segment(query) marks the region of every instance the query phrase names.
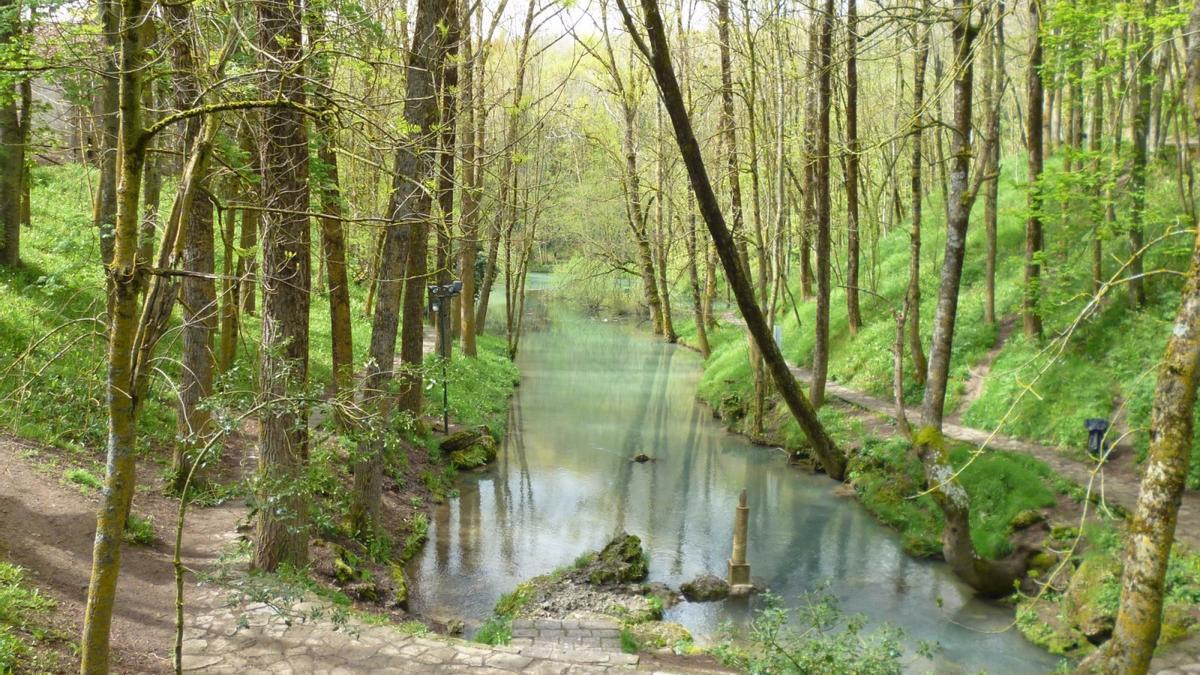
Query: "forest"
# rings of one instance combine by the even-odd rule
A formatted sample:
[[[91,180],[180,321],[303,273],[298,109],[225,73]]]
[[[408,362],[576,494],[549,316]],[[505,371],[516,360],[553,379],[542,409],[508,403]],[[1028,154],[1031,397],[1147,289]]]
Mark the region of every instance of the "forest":
[[[0,673],[318,672],[1183,673],[1200,669],[1200,450],[1196,399],[1200,358],[1200,3],[1136,0],[128,0],[0,0],[0,613]]]

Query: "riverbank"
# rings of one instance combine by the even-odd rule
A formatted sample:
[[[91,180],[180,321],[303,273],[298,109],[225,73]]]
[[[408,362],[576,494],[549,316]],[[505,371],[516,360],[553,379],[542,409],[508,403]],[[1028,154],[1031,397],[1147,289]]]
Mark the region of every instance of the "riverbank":
[[[962,469],[959,478],[972,499],[972,538],[981,555],[998,559],[1019,547],[1029,549],[1031,565],[1018,593],[1007,601],[1016,608],[1016,626],[1029,640],[1053,653],[1079,659],[1104,642],[1111,633],[1116,611],[1125,508],[1120,503],[1131,505],[1137,486],[1102,493],[1099,485],[1075,482],[1089,471],[1064,471],[1057,455],[1046,455],[1053,465],[1029,453],[993,449],[976,456],[974,444],[958,443],[951,450],[952,461]],[[924,485],[923,471],[886,407],[872,404],[869,394],[847,391],[842,397],[859,405],[826,405],[819,414],[836,441],[850,453],[848,484],[856,498],[874,517],[901,533],[906,553],[919,558],[941,559],[941,513],[927,496],[918,497]],[[806,441],[788,412],[774,396],[766,400],[761,433],[753,433],[753,386],[744,329],[727,323],[708,332],[713,349],[701,381],[700,396],[731,431],[751,436],[759,443],[783,448],[793,458],[807,462]],[[1194,651],[1200,614],[1195,603],[1200,594],[1200,557],[1185,545],[1177,545],[1172,560],[1160,654],[1172,661],[1177,650]],[[683,326],[681,343],[695,338],[691,324]],[[1109,493],[1110,503],[1096,497]]]

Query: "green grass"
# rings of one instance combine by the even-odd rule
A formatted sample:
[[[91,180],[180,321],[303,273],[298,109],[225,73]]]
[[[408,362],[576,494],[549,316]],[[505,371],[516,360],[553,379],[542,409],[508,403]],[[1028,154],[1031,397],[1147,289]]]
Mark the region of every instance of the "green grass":
[[[507,356],[507,345],[502,337],[482,334],[477,337],[477,357],[473,359],[463,357],[456,344],[455,354],[447,365],[446,379],[449,384],[449,408],[451,417],[459,424],[470,426],[485,425],[498,438],[502,438],[506,430],[508,415],[508,400],[519,378],[517,368]],[[440,416],[442,412],[442,381],[441,358],[431,355],[426,357],[427,377],[433,386],[426,391],[425,414]]]
[[[65,480],[80,487],[81,491],[86,492],[90,490],[99,490],[103,488],[103,481],[88,470],[81,468],[72,468],[65,471],[63,475]]]
[[[1010,538],[1015,520],[1026,512],[1052,507],[1056,500],[1054,475],[1046,464],[1032,457],[1001,451],[988,451],[971,460],[972,450],[959,445],[951,450],[951,457],[956,467],[966,466],[958,477],[971,498],[971,539],[980,554],[992,560],[1011,552]],[[884,440],[869,438],[860,452],[850,461],[850,479],[865,507],[882,522],[900,532],[905,550],[918,557],[937,556],[941,551],[940,535],[944,522],[940,511],[929,496],[920,494],[924,487],[923,472],[907,441],[900,439]]]
[[[125,532],[125,540],[130,543],[140,545],[148,545],[154,542],[157,537],[153,517],[149,516],[144,517],[131,513],[126,523]]]
[[[979,398],[964,411],[965,423],[1026,439],[1062,446],[1082,456],[1087,436],[1081,423],[1088,417],[1111,418],[1115,401],[1125,401],[1131,435],[1127,440],[1141,456],[1145,452],[1156,371],[1180,297],[1178,274],[1158,274],[1147,279],[1148,306],[1131,312],[1123,285],[1115,287],[1092,315],[1080,323],[1061,343],[1050,340],[1069,331],[1090,298],[1090,239],[1093,226],[1103,220],[1076,177],[1063,177],[1057,160],[1048,163],[1048,190],[1055,195],[1045,206],[1046,245],[1041,304],[1047,340],[1038,344],[1021,338],[1019,311],[1023,295],[1023,251],[1026,193],[1020,157],[1010,157],[1000,175],[997,239],[996,316],[1016,318],[1018,325],[998,355]],[[863,285],[875,293],[861,295],[864,324],[856,337],[849,336],[844,289],[835,288],[831,297],[829,378],[890,400],[892,385],[893,310],[900,305],[908,281],[909,235],[906,225],[883,235],[877,244],[878,260],[865,259]],[[948,414],[960,407],[969,368],[983,359],[995,343],[998,329],[983,322],[985,237],[981,200],[976,206],[969,231],[945,409]],[[701,396],[717,408],[748,402],[753,392],[743,330],[725,328],[709,333],[714,348],[700,387]],[[939,195],[927,202],[922,232],[921,327],[926,350],[930,342],[945,236]],[[776,317],[783,330],[783,349],[789,360],[806,365],[811,362],[816,303],[800,300],[798,283],[791,289],[798,302],[794,308],[786,297]],[[1150,241],[1183,220],[1172,176],[1161,174],[1150,179],[1145,240]],[[1144,257],[1146,270],[1184,270],[1191,238],[1178,235],[1151,248]],[[1127,196],[1121,196],[1117,232],[1103,231],[1106,276],[1117,271],[1113,257],[1126,255]],[[922,395],[906,358],[905,397],[909,405],[919,403]],[[676,320],[685,341],[695,336],[688,307],[680,302]],[[1198,423],[1189,485],[1200,489],[1200,427]],[[844,260],[837,260],[834,269],[844,269]]]
[[[54,602],[43,595],[26,581],[23,568],[4,562],[0,562],[0,673],[21,672],[43,672],[54,670],[57,660],[53,653],[45,651],[46,642],[55,637],[54,632],[43,627],[43,620],[54,607]]]

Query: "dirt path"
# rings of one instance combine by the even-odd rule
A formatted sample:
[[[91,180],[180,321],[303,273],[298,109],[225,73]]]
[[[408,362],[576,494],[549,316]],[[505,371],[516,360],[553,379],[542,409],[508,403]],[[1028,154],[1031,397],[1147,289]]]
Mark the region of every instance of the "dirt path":
[[[0,556],[27,569],[31,582],[57,601],[56,622],[75,637],[80,633],[90,571],[98,493],[82,493],[79,486],[63,482],[61,466],[47,462],[56,456],[51,451],[6,435],[0,437]],[[153,517],[159,538],[149,546],[124,545],[112,634],[113,671],[129,673],[170,672],[174,629],[174,587],[172,549],[175,502],[140,485],[133,512]],[[187,567],[200,570],[214,561],[222,548],[237,534],[233,531],[244,507],[228,506],[192,509],[188,521],[183,550]],[[64,663],[66,669],[73,672],[75,665]]]
[[[982,396],[983,385],[995,362],[1007,341],[1008,337],[1013,333],[1017,324],[1017,315],[1007,315],[1001,319],[998,328],[995,342],[980,362],[969,367],[965,390],[956,409],[947,417],[948,421],[957,424],[961,423],[963,415],[968,407]]]
[[[943,434],[948,438],[980,447],[995,448],[1034,456],[1047,464],[1058,474],[1086,488],[1105,502],[1117,505],[1129,511],[1134,510],[1140,486],[1140,478],[1131,461],[1116,461],[1111,465],[1101,466],[1069,457],[1066,450],[1019,439],[947,421],[943,425]],[[826,385],[826,394],[863,410],[889,418],[894,415],[894,403],[829,380]],[[1200,548],[1200,495],[1188,490],[1183,496],[1175,539],[1195,549]],[[794,376],[803,383],[811,383],[812,375],[809,369],[789,363],[789,367]],[[727,314],[726,320],[737,325],[745,325],[739,318]]]

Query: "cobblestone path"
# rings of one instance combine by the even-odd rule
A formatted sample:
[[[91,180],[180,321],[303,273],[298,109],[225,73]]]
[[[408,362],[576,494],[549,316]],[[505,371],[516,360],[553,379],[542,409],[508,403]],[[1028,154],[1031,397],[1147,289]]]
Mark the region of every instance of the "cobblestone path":
[[[491,647],[450,638],[404,634],[392,626],[368,625],[353,619],[338,629],[328,620],[290,621],[266,604],[226,608],[221,591],[207,588],[188,600],[193,609],[183,644],[183,663],[185,672],[210,674],[303,673],[335,675],[358,673],[466,673],[601,674],[639,669],[639,656],[621,653],[618,625],[603,621],[552,621],[516,622],[512,645]],[[291,616],[305,615],[319,605],[302,603],[292,608]]]

